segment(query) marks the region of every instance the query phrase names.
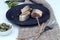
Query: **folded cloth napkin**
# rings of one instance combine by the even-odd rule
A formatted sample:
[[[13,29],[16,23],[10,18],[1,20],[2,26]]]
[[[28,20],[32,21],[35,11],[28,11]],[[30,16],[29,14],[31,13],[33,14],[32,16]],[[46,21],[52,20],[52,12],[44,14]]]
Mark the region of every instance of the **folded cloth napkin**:
[[[59,38],[60,38],[60,30],[59,29],[58,23],[57,23],[54,15],[54,13],[50,5],[49,5],[49,3],[44,0],[31,0],[39,4],[42,4],[50,10],[50,19],[46,22],[44,23],[44,26],[49,26],[49,25],[54,28],[52,30],[50,30],[43,33],[38,39],[32,38],[32,40],[60,40]],[[19,34],[18,34],[18,39],[21,35],[25,35],[23,33],[25,33],[25,29],[27,32],[32,31],[32,34],[33,32],[36,31],[35,29],[38,29],[37,27],[35,29],[34,28],[19,28]],[[26,4],[28,4],[28,3],[33,3],[28,0],[25,1]],[[55,21],[53,25],[52,22]],[[29,40],[29,39],[26,39],[26,40]],[[34,29],[34,31],[32,31]],[[31,39],[31,38],[30,39]]]

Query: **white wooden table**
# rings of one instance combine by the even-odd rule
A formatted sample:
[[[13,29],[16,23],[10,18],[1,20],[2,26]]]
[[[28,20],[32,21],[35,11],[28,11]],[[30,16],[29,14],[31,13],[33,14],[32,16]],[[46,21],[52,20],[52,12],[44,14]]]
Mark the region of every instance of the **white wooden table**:
[[[51,6],[53,8],[56,19],[60,27],[60,0],[46,0],[48,3],[49,1],[49,3]],[[5,22],[10,23],[6,18],[6,13],[9,8],[8,7],[6,3],[4,2],[7,0],[0,0],[0,22]],[[17,26],[13,24],[13,28],[14,26],[12,33],[10,35],[4,36],[0,36],[0,40],[16,40],[16,39],[18,35],[18,27]]]

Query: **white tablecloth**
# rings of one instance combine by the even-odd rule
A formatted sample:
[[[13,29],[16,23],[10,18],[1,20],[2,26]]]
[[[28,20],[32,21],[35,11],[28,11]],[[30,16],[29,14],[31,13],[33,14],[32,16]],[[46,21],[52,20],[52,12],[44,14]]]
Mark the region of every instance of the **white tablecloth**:
[[[60,0],[46,0],[48,3],[49,1],[49,3],[51,6],[53,8],[56,19],[60,27]],[[8,10],[9,9],[6,3],[4,2],[7,0],[0,0],[0,22],[5,22],[10,23],[6,18],[6,13]],[[0,40],[16,40],[18,33],[18,27],[17,26],[13,24],[13,30],[11,34],[6,36],[0,36]]]

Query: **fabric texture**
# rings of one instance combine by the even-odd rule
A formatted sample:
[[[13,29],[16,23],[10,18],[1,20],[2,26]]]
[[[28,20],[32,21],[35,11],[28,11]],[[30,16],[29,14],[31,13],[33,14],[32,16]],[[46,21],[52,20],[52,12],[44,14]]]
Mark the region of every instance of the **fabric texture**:
[[[49,10],[50,11],[50,19],[47,22],[44,23],[44,26],[50,26],[50,27],[53,27],[53,29],[47,31],[42,33],[42,35],[37,39],[34,38],[32,40],[60,40],[59,38],[60,38],[60,30],[57,22],[57,23],[54,15],[54,13],[50,5],[49,5],[49,3],[44,0],[33,0],[35,2],[40,4],[43,4],[44,6],[47,7]],[[33,35],[33,33],[36,31],[37,32],[39,31],[37,29],[39,29],[38,27],[35,27],[35,28],[22,28],[21,27],[19,28],[19,34],[18,35],[18,38],[22,35],[25,36],[29,34],[29,30],[31,35]],[[32,2],[31,2],[28,0],[25,1],[26,4],[30,3],[31,4]],[[54,22],[54,24],[51,23]],[[29,39],[26,39],[26,40],[29,40]],[[24,33],[26,33],[25,35]],[[27,34],[28,31],[28,34]],[[32,31],[32,30],[34,30]],[[54,21],[55,21],[55,22]],[[31,39],[31,38],[30,39]]]

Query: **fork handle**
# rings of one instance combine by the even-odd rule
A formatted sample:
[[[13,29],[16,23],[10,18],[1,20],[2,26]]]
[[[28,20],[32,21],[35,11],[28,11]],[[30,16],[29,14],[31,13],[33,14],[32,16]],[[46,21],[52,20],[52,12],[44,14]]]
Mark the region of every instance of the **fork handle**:
[[[40,26],[39,19],[37,17],[36,19],[38,23],[39,28]]]

